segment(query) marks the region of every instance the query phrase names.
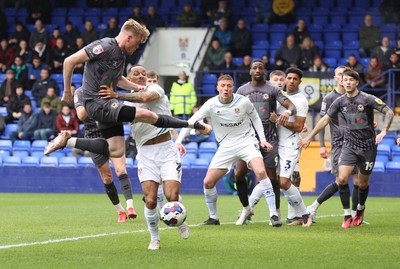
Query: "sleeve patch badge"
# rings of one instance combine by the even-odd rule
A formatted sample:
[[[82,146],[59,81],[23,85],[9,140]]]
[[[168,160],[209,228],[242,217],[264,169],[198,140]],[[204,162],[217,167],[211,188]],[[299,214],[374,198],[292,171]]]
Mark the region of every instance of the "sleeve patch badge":
[[[96,55],[100,54],[100,53],[104,52],[104,50],[102,46],[100,45],[95,46],[92,50],[93,54]]]
[[[380,105],[384,104],[382,103],[384,102],[380,99],[379,98],[375,98],[375,102],[379,104]]]

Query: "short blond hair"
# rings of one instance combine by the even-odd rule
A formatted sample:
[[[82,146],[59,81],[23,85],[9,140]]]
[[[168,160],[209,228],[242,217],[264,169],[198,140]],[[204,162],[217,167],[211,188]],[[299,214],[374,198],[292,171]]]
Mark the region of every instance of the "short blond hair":
[[[233,79],[231,75],[227,74],[221,74],[218,79],[218,82],[222,80],[231,80],[233,83]]]
[[[158,80],[159,77],[157,72],[153,71],[148,71],[147,73],[147,77],[150,78],[156,78]]]
[[[128,19],[123,25],[121,29],[122,32],[129,32],[135,35],[137,35],[141,36],[141,43],[145,43],[147,39],[150,34],[149,30],[143,25],[136,21],[132,19]]]

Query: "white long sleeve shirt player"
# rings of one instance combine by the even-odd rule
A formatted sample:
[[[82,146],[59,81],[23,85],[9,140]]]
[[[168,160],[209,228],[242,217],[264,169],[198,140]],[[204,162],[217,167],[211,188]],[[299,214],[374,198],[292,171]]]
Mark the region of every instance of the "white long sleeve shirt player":
[[[261,142],[266,141],[261,120],[256,111],[253,105],[247,97],[233,93],[233,101],[227,104],[221,103],[218,95],[210,99],[189,119],[189,123],[193,123],[197,120],[200,120],[207,117],[211,118],[211,123],[218,143],[220,147],[234,147],[250,138],[256,138],[254,128]],[[189,133],[191,129],[185,128],[180,132],[176,143],[182,143],[183,140]]]

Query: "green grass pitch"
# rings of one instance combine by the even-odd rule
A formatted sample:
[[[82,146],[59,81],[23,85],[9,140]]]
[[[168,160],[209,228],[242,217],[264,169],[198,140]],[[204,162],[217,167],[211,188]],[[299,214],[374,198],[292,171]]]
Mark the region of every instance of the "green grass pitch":
[[[137,219],[123,223],[117,223],[117,214],[105,195],[77,194],[0,194],[0,268],[175,268],[354,268],[399,268],[400,260],[400,228],[399,224],[400,208],[399,198],[368,198],[365,219],[371,224],[344,230],[340,228],[342,209],[338,197],[333,198],[322,205],[318,213],[317,223],[309,228],[283,226],[279,228],[274,228],[267,225],[268,211],[264,200],[256,207],[252,225],[234,226],[240,207],[239,198],[232,196],[219,196],[218,209],[222,225],[209,227],[198,225],[208,217],[204,196],[183,195],[183,202],[188,211],[188,223],[191,227],[189,240],[180,239],[176,228],[169,228],[160,222],[161,249],[157,251],[148,251],[149,236],[143,215],[143,203],[139,194],[134,196],[135,206],[139,215]],[[287,206],[285,200],[282,196],[282,214],[286,217]],[[311,203],[315,197],[303,197],[307,205]]]

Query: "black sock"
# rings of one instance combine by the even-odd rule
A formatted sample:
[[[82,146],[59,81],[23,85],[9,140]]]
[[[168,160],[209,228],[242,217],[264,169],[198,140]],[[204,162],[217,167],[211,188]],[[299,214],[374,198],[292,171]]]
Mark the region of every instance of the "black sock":
[[[350,207],[350,190],[348,184],[342,185],[339,184],[338,188],[339,190],[340,198],[342,203],[343,209],[349,209]]]
[[[130,180],[127,174],[120,174],[122,175],[118,176],[120,182],[121,190],[126,200],[132,199],[132,189]]]
[[[75,148],[90,152],[104,155],[109,156],[109,147],[108,143],[105,139],[101,138],[77,138],[75,146]]]
[[[321,204],[333,196],[338,190],[339,189],[337,184],[336,183],[336,182],[331,183],[333,184],[328,185],[318,197],[317,200],[318,203]]]
[[[275,196],[276,209],[280,209],[280,196],[281,194],[279,180],[271,180],[271,183],[273,187],[273,189]]]
[[[158,118],[157,122],[153,124],[155,126],[161,128],[181,128],[188,127],[188,125],[189,125],[187,121],[176,118],[168,115],[158,114]]]
[[[245,207],[249,205],[248,194],[247,195],[248,190],[247,183],[245,179],[244,179],[236,182],[237,191],[241,204]]]
[[[353,211],[357,210],[357,206],[359,203],[359,187],[356,185],[353,186],[352,201],[352,209]]]
[[[113,182],[109,184],[104,184],[105,188],[105,190],[109,198],[113,205],[116,205],[120,203],[117,190]]]
[[[363,189],[359,188],[359,203],[361,206],[365,205],[365,203],[367,199],[369,191],[369,187],[368,185],[366,189]]]

